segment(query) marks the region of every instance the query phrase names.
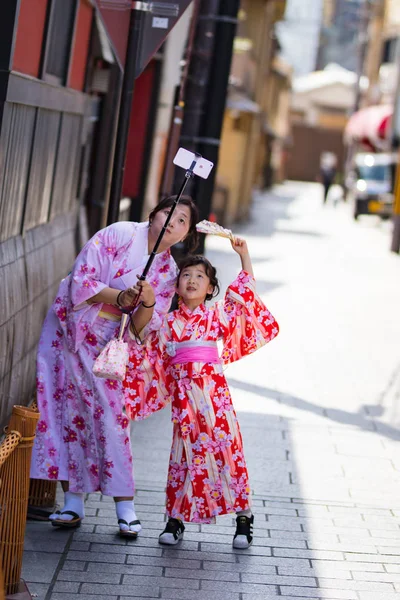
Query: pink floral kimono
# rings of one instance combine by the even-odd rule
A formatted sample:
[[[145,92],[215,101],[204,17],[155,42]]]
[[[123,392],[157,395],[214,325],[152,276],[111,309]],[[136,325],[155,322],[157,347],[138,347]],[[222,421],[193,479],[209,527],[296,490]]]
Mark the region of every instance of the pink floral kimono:
[[[202,304],[192,312],[182,302],[179,308],[167,315],[160,330],[150,335],[146,344],[146,359],[139,364],[136,352],[131,354],[128,373],[124,383],[127,415],[133,419],[142,419],[171,402],[174,427],[167,483],[167,515],[185,521],[204,523],[211,522],[218,515],[237,512],[250,507],[250,489],[239,427],[222,367],[252,353],[278,335],[278,324],[255,292],[255,280],[243,270],[228,290],[224,300],[209,308]],[[217,349],[217,339],[224,343],[220,358]]]
[[[148,223],[119,222],[100,231],[87,243],[75,261],[72,272],[61,282],[57,296],[45,320],[39,345],[37,361],[37,397],[40,413],[32,459],[31,478],[70,481],[70,491],[87,493],[98,491],[111,496],[128,496],[134,493],[132,458],[128,427],[129,422],[123,411],[123,396],[121,382],[96,378],[92,372],[93,362],[106,344],[115,334],[119,326],[120,314],[114,307],[98,303],[89,305],[86,301],[106,287],[124,290],[133,285],[142,271],[148,258]],[[175,289],[177,268],[169,250],[156,255],[147,278],[154,288],[156,295],[156,308],[152,319],[147,328],[148,332],[158,329],[170,306]],[[141,348],[131,341],[131,353],[139,357]]]

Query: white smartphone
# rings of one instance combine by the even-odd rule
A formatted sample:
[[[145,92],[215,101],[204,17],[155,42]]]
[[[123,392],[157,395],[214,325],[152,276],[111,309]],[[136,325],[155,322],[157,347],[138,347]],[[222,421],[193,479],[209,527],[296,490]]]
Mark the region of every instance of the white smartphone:
[[[198,176],[202,178],[207,179],[213,167],[214,166],[212,162],[207,160],[200,156],[194,154],[194,153],[183,148],[179,148],[179,149],[173,161],[174,164],[187,170],[189,169],[195,159],[196,163],[193,169],[193,173]]]

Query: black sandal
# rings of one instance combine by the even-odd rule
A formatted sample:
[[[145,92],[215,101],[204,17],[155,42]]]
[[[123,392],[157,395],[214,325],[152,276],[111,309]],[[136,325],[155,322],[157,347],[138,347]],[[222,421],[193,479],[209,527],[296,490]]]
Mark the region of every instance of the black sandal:
[[[72,511],[56,511],[55,515],[56,514],[63,515],[69,515],[73,517],[73,519],[69,520],[57,519],[51,520],[51,524],[55,527],[68,528],[76,528],[81,526],[82,519],[76,512]]]
[[[130,529],[126,530],[119,529],[119,533],[120,537],[128,537],[132,539],[136,539],[138,536],[138,534],[140,532],[132,531]],[[123,519],[119,519],[117,524],[123,524],[128,526],[129,527],[133,525],[140,525],[140,520],[135,520],[128,523],[127,521]]]

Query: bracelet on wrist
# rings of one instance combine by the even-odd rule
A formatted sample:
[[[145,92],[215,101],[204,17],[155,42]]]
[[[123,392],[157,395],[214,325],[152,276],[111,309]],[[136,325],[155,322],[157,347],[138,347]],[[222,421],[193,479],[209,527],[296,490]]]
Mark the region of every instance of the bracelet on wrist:
[[[145,308],[153,308],[155,306],[156,302],[152,303],[154,304],[148,305],[147,305],[142,302],[142,306]]]
[[[119,292],[117,296],[116,303],[120,308],[124,308],[120,303],[120,301],[119,301],[122,294],[123,294],[124,290],[123,290]]]

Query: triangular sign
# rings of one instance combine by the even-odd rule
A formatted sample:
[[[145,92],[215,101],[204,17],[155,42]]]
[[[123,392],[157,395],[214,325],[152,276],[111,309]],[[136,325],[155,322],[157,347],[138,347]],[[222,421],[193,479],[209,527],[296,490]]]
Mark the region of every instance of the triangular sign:
[[[167,0],[163,2],[137,2],[130,0],[95,0],[96,7],[99,11],[117,60],[123,70],[125,62],[131,11],[142,11],[142,25],[139,33],[140,41],[136,71],[136,77],[140,74],[161,45],[169,33],[193,0]]]

